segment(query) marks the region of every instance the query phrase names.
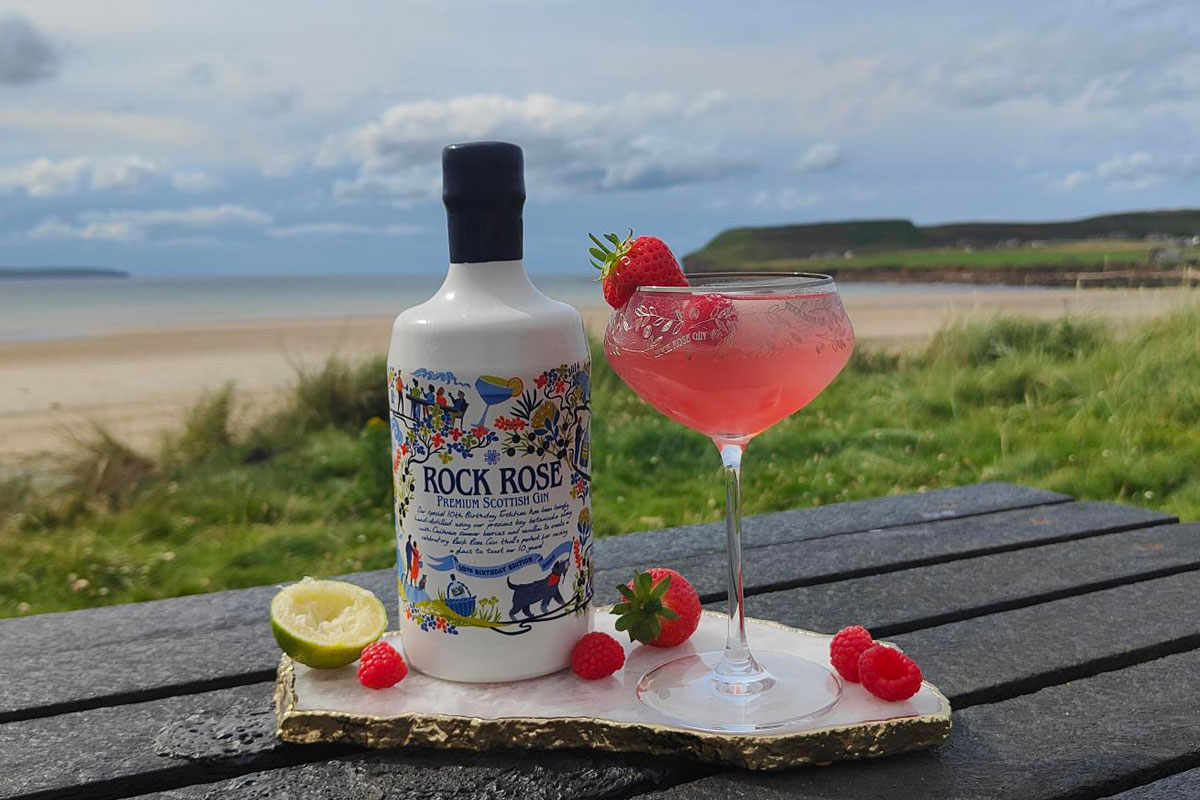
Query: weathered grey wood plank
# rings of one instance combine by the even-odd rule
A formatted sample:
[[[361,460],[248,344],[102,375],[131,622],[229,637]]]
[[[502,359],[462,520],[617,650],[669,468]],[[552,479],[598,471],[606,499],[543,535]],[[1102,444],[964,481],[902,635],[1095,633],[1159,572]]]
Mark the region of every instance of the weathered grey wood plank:
[[[749,548],[944,519],[962,518],[1012,509],[1070,501],[1068,495],[1007,483],[983,483],[919,493],[913,493],[758,515],[747,519],[743,526],[744,546]],[[660,558],[668,551],[676,558],[725,552],[724,523],[707,523],[640,533],[636,538],[618,537],[601,540],[597,543],[597,557],[608,567],[634,566]]]
[[[198,607],[188,608],[183,620],[174,619],[166,634],[117,639],[88,647],[55,651],[55,659],[66,679],[51,683],[32,678],[43,655],[40,647],[0,662],[0,683],[9,687],[0,697],[0,722],[111,703],[130,702],[268,679],[275,666],[276,652],[266,631],[266,611],[274,586],[214,596],[202,596],[163,603],[192,601],[192,606],[207,607],[224,621],[220,628],[188,627],[181,622],[198,619]],[[1021,547],[1166,521],[1169,517],[1153,512],[1110,504],[1069,503],[879,530],[750,551],[746,560],[749,591],[754,594],[759,578],[774,583],[781,575],[798,575],[803,582],[825,582],[844,571],[894,570],[897,563],[956,558],[996,548]],[[719,596],[724,588],[724,554],[714,553],[679,565],[704,594]],[[395,613],[396,594],[394,571],[384,570],[351,576],[381,596],[391,613]],[[616,601],[615,586],[629,575],[628,568],[598,572],[599,602]],[[786,548],[804,548],[803,554],[781,553]],[[659,553],[656,564],[667,559],[667,553]]]
[[[1177,653],[1200,648],[1200,571],[1193,571],[928,628],[888,638],[929,669],[929,677],[954,703],[956,708],[1000,701],[1080,678]]]
[[[0,620],[0,641],[8,652],[41,653],[80,649],[146,638],[219,630],[230,626],[265,618],[265,611],[278,586],[269,585],[244,589],[198,594],[160,600],[115,605],[75,611],[50,613]],[[390,591],[394,598],[396,573],[393,568],[348,574],[342,577],[379,593]]]
[[[748,594],[809,584],[838,581],[862,575],[1093,536],[1176,521],[1175,517],[1154,511],[1108,503],[1084,501],[1065,504],[1036,506],[961,519],[943,520],[747,549],[744,553],[744,576]],[[724,594],[726,568],[723,552],[684,558],[670,557],[669,564],[688,577],[703,595]],[[617,594],[614,588],[598,583],[598,600],[615,603]],[[660,565],[670,550],[666,548],[637,566]]]
[[[1196,572],[1120,587],[916,632],[894,639],[919,659],[930,678],[957,704],[985,692],[1004,697],[1153,658],[1172,649],[1200,647],[1200,597],[1194,590]],[[150,770],[170,772],[154,778],[162,786],[176,786],[198,781],[191,761],[161,757],[154,746],[208,761],[206,769],[257,771],[330,755],[320,750],[305,755],[272,739],[268,700],[271,684],[256,685],[119,707],[111,707],[0,725],[0,798],[34,790],[60,790],[83,783],[106,781],[109,787],[149,786],[138,776]],[[217,738],[239,724],[247,730],[248,741],[225,753],[230,740]],[[890,605],[897,617],[906,613],[895,603]],[[1177,612],[1166,616],[1158,612],[1167,606]],[[313,780],[326,773],[314,767]],[[887,623],[886,609],[877,618]],[[380,766],[381,774],[397,768]],[[514,754],[514,764],[525,763]],[[969,574],[958,579],[969,583]]]
[[[49,718],[0,725],[0,797],[51,796],[105,798],[194,783],[247,772],[247,766],[279,768],[356,751],[348,746],[302,746],[282,744],[275,739],[270,683],[253,685],[118,707],[101,708]],[[460,780],[482,785],[503,780],[538,780],[550,796],[607,796],[643,784],[653,785],[670,777],[693,773],[696,766],[683,761],[593,754],[583,757],[560,754],[495,755],[477,759],[461,754],[406,750],[392,769],[401,781],[408,772],[432,773],[440,765]]]
[[[825,769],[805,769],[775,774],[728,773],[676,787],[647,797],[701,800],[750,797],[777,800],[781,798],[880,800],[938,798],[965,800],[1060,800],[1064,798],[1099,798],[1200,764],[1200,697],[1195,684],[1200,675],[1200,651],[1192,651],[997,703],[973,707],[955,714],[955,728],[948,743],[934,751],[874,761],[836,764]]]
[[[1111,796],[1110,800],[1197,800],[1200,796],[1200,767],[1163,778],[1159,780]]]
[[[1163,574],[1200,569],[1200,524],[1192,523],[1145,528],[847,580],[755,595],[746,601],[746,613],[806,629],[832,633],[845,625],[863,624],[879,635],[891,636],[912,629],[980,615],[1007,608]],[[724,600],[708,606],[722,611]],[[1200,576],[1184,579],[1195,581],[1200,593]]]
[[[605,766],[606,759],[587,753],[570,753],[542,759],[513,756],[505,753],[475,754],[432,753],[427,751],[413,754],[367,753],[273,771],[255,773],[209,785],[192,786],[139,797],[143,800],[222,800],[226,798],[337,798],[341,800],[416,799],[489,798],[520,800],[559,800],[563,798],[626,798],[689,775],[651,763]]]
[[[34,653],[75,649],[151,637],[214,630],[258,620],[276,587],[267,586],[123,605],[0,620],[0,639],[8,652]],[[916,523],[932,519],[973,516],[1001,510],[1070,501],[1066,495],[1005,483],[984,484],[888,497],[751,517],[746,522],[747,545],[766,544],[802,537],[815,537]],[[720,523],[622,535],[597,541],[597,561],[603,568],[623,567],[670,555],[675,559],[707,552],[723,553],[724,533]],[[375,570],[345,577],[381,594],[395,595],[392,570]]]

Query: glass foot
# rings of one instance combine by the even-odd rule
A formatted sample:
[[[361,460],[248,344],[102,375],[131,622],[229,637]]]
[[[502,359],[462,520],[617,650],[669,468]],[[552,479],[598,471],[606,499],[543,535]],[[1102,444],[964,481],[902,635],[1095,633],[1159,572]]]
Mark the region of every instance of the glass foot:
[[[842,681],[827,668],[797,656],[769,651],[754,653],[754,658],[768,674],[752,684],[744,684],[746,691],[736,694],[720,691],[712,670],[724,654],[715,652],[687,656],[666,663],[645,674],[637,684],[637,694],[641,703],[676,724],[701,730],[717,732],[752,732],[784,727],[825,714],[836,704],[842,693]]]

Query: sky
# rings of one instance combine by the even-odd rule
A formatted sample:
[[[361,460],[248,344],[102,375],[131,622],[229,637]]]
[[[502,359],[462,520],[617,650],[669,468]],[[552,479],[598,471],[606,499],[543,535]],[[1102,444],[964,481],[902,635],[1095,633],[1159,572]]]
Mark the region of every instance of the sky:
[[[327,2],[276,0],[165,3],[158,0],[1,0],[0,5],[0,265],[99,265],[156,275],[440,272],[447,258],[440,190],[440,149],[455,141],[506,139],[523,145],[527,162],[526,261],[533,272],[584,271],[588,230],[659,234],[682,256],[727,227],[899,216],[923,223],[988,219],[1062,219],[1120,210],[1200,206],[1200,19],[1188,1],[1060,0],[1053,2],[777,2],[568,0]]]

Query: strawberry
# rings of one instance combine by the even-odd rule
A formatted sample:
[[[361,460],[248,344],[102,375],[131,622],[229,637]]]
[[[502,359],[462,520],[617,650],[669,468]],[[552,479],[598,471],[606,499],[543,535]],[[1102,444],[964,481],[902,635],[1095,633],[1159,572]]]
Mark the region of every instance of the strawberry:
[[[697,590],[676,571],[664,568],[653,568],[644,572],[637,572],[629,583],[616,587],[624,599],[613,607],[612,613],[620,615],[615,624],[616,631],[627,631],[631,640],[657,647],[673,647],[687,640],[698,627],[701,609]]]
[[[648,236],[633,237],[632,232],[623,241],[614,233],[604,234],[608,246],[594,235],[588,234],[595,246],[588,250],[593,258],[592,265],[600,270],[605,300],[615,309],[622,308],[639,286],[688,286],[687,281],[676,259],[666,244],[659,238]]]

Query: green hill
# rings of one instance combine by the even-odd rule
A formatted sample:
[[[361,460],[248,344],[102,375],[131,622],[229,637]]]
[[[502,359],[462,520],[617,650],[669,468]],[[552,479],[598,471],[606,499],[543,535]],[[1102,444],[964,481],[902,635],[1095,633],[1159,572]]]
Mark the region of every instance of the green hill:
[[[1115,214],[1061,222],[970,222],[920,227],[905,219],[860,220],[754,228],[736,228],[723,231],[700,250],[683,257],[686,268],[691,272],[783,267],[798,260],[822,263],[834,262],[842,270],[858,267],[877,268],[1020,267],[1068,265],[1093,266],[1098,263],[1144,264],[1155,241],[1147,241],[1147,237],[1189,237],[1200,235],[1200,208]]]
[[[129,273],[122,270],[108,268],[77,266],[14,267],[0,266],[0,279],[10,278],[17,279],[43,278],[50,279],[73,278],[129,278]]]

